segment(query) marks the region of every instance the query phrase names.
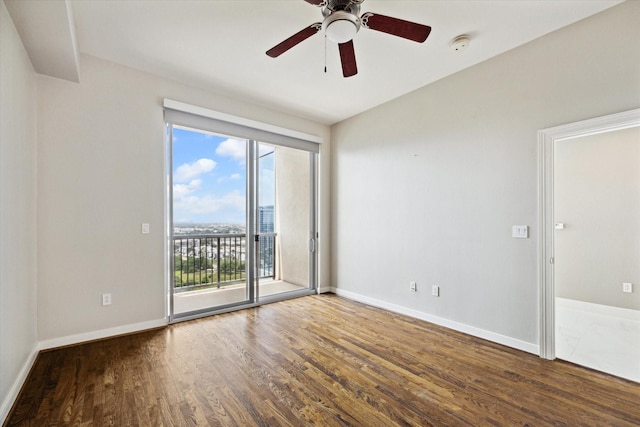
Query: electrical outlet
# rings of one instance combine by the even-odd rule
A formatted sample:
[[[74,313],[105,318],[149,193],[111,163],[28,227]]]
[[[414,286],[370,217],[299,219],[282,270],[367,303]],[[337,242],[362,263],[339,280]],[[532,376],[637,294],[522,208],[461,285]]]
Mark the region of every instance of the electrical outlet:
[[[411,283],[410,281],[410,291],[415,292],[417,292],[417,286],[416,282],[412,281]]]
[[[623,283],[623,287],[622,291],[625,293],[631,293],[633,292],[633,288],[632,283]]]
[[[432,288],[432,296],[440,297],[439,296],[439,286],[435,285],[433,285]]]
[[[109,293],[107,293],[102,295],[102,305],[104,306],[111,305],[112,301],[111,294]]]

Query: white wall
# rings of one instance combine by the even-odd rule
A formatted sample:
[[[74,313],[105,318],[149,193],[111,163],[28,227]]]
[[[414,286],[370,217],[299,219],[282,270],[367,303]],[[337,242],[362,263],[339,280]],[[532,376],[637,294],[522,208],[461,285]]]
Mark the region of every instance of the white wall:
[[[504,342],[534,351],[538,343],[537,220],[537,130],[549,127],[640,107],[640,2],[630,1],[553,33],[362,114],[332,127],[332,282],[339,292],[474,329],[482,334],[505,337]],[[511,225],[529,225],[530,239],[511,239]],[[441,297],[430,296],[431,285],[440,285]],[[418,293],[409,292],[409,280],[418,282]]]
[[[0,424],[2,423],[31,365],[37,349],[36,300],[36,240],[36,76],[4,3],[0,1],[0,406]]]
[[[565,222],[565,229],[554,231],[554,284],[556,297],[640,311],[640,213],[640,127],[554,142],[554,222]],[[625,282],[635,284],[636,292],[623,293],[621,285]]]
[[[45,347],[162,323],[165,303],[163,240],[164,204],[164,134],[162,101],[164,97],[324,137],[322,150],[329,152],[329,131],[328,127],[159,78],[92,57],[81,56],[81,83],[77,84],[41,76],[38,82],[38,191],[39,262],[38,307],[39,337]],[[112,306],[101,307],[101,294],[112,292]],[[143,236],[139,230],[143,221],[151,224],[151,233]],[[322,178],[328,183],[328,161]],[[325,215],[324,230],[327,238],[328,219]],[[328,204],[328,192],[323,199]],[[325,269],[324,280],[329,280]]]

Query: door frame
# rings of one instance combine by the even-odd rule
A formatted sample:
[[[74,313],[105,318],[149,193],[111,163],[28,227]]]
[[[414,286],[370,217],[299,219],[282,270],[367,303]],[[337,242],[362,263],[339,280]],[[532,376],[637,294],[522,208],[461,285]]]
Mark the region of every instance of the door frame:
[[[166,308],[167,322],[170,324],[247,308],[256,307],[267,303],[316,294],[317,293],[318,257],[317,245],[318,235],[318,170],[317,166],[319,153],[298,147],[292,147],[277,143],[266,143],[273,146],[306,151],[309,155],[309,210],[309,235],[305,236],[309,241],[309,251],[308,288],[290,291],[261,298],[259,294],[259,275],[258,271],[259,253],[259,234],[257,209],[259,197],[259,174],[258,169],[260,141],[252,138],[237,138],[246,141],[246,196],[245,200],[246,214],[245,251],[246,255],[245,300],[220,306],[209,307],[176,315],[174,301],[174,287],[173,227],[173,127],[180,127],[197,132],[210,132],[222,136],[216,132],[194,126],[186,126],[179,124],[167,123],[166,157],[167,161],[166,176],[166,225],[165,254],[166,258],[165,277],[167,291]]]
[[[539,343],[540,357],[551,360],[555,359],[555,295],[554,272],[554,152],[555,142],[640,126],[640,108],[636,109],[549,128],[538,131],[538,158],[539,168],[538,179],[539,214],[538,261],[539,303]]]

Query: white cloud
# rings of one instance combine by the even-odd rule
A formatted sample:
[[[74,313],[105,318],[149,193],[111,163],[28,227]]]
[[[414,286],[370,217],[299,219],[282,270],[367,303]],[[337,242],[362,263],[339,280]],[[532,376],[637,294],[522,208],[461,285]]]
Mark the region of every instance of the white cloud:
[[[188,194],[191,193],[199,188],[202,182],[201,180],[197,179],[191,181],[187,184],[175,184],[173,187],[173,196],[174,200],[182,198]]]
[[[204,173],[210,172],[212,170],[217,166],[215,160],[203,158],[196,161],[192,163],[186,163],[178,167],[175,171],[173,177],[175,182],[185,182],[190,180]]]
[[[184,221],[207,222],[242,222],[245,214],[245,196],[238,191],[233,191],[222,196],[217,196],[210,194],[201,197],[195,196],[186,196],[179,199],[174,199],[173,210],[174,208],[174,221],[179,222]]]
[[[241,179],[243,175],[242,175],[239,173],[235,173],[229,176],[223,176],[217,179],[217,183],[222,183],[226,181],[232,180],[236,180]]]
[[[215,152],[217,155],[230,157],[241,162],[244,162],[246,155],[246,141],[242,140],[230,139],[226,139],[219,144]]]

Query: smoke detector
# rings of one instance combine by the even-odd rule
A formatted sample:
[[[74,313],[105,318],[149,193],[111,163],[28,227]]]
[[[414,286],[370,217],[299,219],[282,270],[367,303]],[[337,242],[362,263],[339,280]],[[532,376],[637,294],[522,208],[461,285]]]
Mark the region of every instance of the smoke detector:
[[[460,35],[456,37],[450,42],[450,44],[451,48],[456,51],[460,51],[465,49],[469,46],[471,38],[467,35]]]

